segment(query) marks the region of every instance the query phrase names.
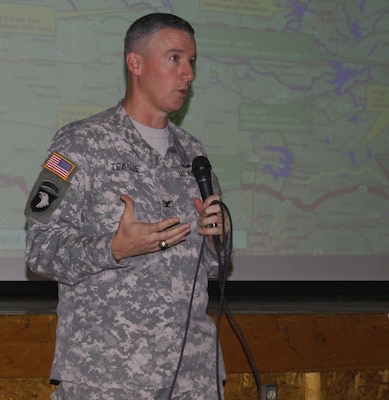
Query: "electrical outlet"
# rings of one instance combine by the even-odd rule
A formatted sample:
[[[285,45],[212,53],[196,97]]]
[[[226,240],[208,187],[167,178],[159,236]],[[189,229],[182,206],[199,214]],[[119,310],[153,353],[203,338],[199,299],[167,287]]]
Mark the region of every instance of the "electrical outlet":
[[[265,400],[278,400],[278,388],[276,384],[264,384],[263,387],[263,392],[262,399]]]

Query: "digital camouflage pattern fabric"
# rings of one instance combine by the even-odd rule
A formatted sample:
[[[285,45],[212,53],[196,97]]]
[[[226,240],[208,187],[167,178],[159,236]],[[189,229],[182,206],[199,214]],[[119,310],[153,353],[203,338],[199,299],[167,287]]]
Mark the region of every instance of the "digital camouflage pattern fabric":
[[[98,391],[126,392],[144,390],[148,393],[168,393],[180,354],[193,283],[203,237],[197,233],[197,213],[192,202],[194,197],[200,197],[199,189],[191,172],[191,162],[196,156],[206,154],[201,144],[186,132],[169,122],[169,148],[164,158],[147,144],[136,130],[120,103],[115,107],[85,120],[70,124],[56,133],[49,150],[49,158],[54,152],[75,167],[66,179],[45,167],[36,183],[26,206],[28,221],[26,260],[31,270],[59,283],[57,342],[51,378]],[[208,300],[207,289],[208,277],[217,275],[217,262],[215,253],[206,244],[196,284],[188,336],[182,363],[174,394],[194,391],[207,393],[208,398],[216,398],[216,352],[217,341],[214,323],[206,314]],[[192,230],[186,241],[164,251],[125,259],[117,263],[111,253],[111,241],[124,209],[120,194],[127,194],[134,200],[136,217],[143,222],[155,222],[171,216],[178,216],[182,222],[190,222]],[[47,194],[46,211],[42,212],[39,205],[41,191]],[[217,178],[212,176],[214,193],[220,193]],[[224,361],[220,360],[220,382],[224,379]]]

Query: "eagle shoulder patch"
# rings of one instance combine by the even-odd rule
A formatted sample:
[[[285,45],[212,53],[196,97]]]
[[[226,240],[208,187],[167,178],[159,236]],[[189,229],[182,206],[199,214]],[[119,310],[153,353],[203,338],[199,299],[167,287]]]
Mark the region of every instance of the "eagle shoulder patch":
[[[24,212],[26,216],[45,224],[49,222],[52,214],[62,201],[70,185],[69,180],[77,168],[75,164],[55,151],[49,157],[43,165],[43,169],[34,185],[27,202]]]

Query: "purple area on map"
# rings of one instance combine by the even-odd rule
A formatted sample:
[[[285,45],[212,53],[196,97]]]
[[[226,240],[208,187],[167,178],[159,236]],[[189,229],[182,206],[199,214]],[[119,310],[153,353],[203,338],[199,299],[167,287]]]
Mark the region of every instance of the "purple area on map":
[[[351,27],[351,31],[353,36],[357,41],[361,39],[362,35],[362,31],[361,30],[359,20],[356,20],[352,22]]]
[[[366,0],[361,0],[359,4],[359,11],[361,14],[365,13],[365,6],[367,2]]]
[[[277,146],[267,146],[266,149],[272,152],[277,152],[282,155],[278,158],[279,163],[279,167],[276,168],[269,164],[264,164],[262,171],[263,174],[268,174],[272,175],[274,180],[277,181],[281,177],[288,177],[290,173],[294,160],[293,156],[286,148]]]
[[[350,122],[358,122],[359,120],[359,116],[357,115],[353,115],[349,117],[348,117],[347,121]]]
[[[257,133],[253,133],[251,136],[251,141],[254,143],[259,141],[260,139],[260,135]]]
[[[367,156],[368,159],[371,160],[373,159],[373,154],[371,148],[367,148],[366,152]]]
[[[344,68],[343,63],[336,61],[329,61],[328,64],[332,66],[335,70],[336,76],[334,80],[328,81],[328,83],[335,84],[335,87],[334,92],[337,96],[341,96],[343,91],[343,87],[346,82],[350,79],[354,77],[355,77],[356,73],[355,69],[351,68]]]
[[[296,17],[300,19],[304,16],[307,10],[307,6],[303,4],[300,4],[293,0],[291,0],[290,3],[293,9],[293,11],[285,15],[285,18],[292,17]]]

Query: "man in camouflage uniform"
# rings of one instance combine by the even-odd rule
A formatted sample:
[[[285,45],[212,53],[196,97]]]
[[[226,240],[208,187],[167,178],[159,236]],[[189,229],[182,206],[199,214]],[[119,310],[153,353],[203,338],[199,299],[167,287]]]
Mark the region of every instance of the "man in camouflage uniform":
[[[217,341],[213,321],[206,315],[208,276],[217,276],[217,260],[211,237],[222,236],[222,219],[220,206],[211,202],[221,198],[216,178],[212,175],[214,193],[204,201],[200,200],[198,186],[191,172],[191,162],[196,156],[205,154],[201,144],[186,132],[167,120],[169,113],[179,110],[187,97],[194,77],[193,66],[196,56],[193,28],[185,21],[170,14],[151,14],[136,21],[128,30],[125,41],[125,56],[128,74],[126,96],[117,106],[85,120],[69,124],[56,134],[51,144],[48,157],[32,191],[25,210],[28,221],[26,260],[31,270],[58,282],[59,292],[57,339],[51,378],[61,382],[51,399],[88,400],[168,399],[171,389],[174,399],[218,399],[216,364],[220,367],[219,384],[225,378],[223,360],[216,361]],[[182,348],[194,281],[195,288],[187,339],[173,391],[172,387]]]

